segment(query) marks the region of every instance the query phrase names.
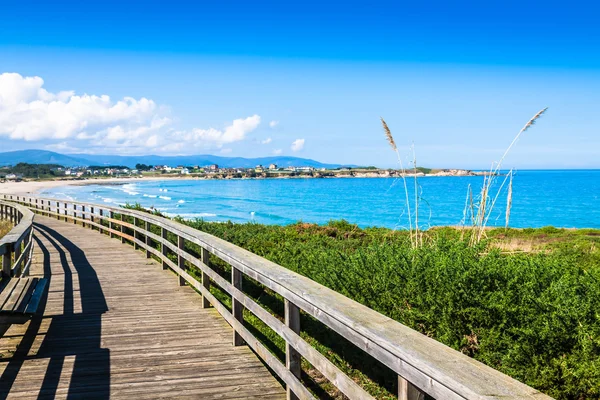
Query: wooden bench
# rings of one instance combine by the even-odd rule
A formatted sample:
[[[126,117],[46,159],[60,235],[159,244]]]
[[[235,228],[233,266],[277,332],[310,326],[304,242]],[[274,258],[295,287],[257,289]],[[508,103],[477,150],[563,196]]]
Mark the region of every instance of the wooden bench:
[[[27,278],[4,278],[0,284],[0,316],[6,317],[7,316],[13,317],[24,322],[31,317],[37,312],[43,294],[49,281],[45,278]]]

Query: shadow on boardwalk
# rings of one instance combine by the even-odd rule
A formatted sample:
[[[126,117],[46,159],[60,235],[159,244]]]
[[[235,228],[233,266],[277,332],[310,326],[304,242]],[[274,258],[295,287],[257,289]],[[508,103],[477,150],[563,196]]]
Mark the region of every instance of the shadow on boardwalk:
[[[98,277],[83,251],[55,230],[43,225],[36,224],[36,246],[42,251],[44,262],[44,276],[50,279],[49,290],[53,292],[60,290],[59,279],[52,285],[51,257],[59,258],[64,278],[63,293],[56,298],[65,298],[62,307],[63,312],[50,316],[41,316],[48,305],[48,290],[44,295],[38,314],[32,319],[15,353],[9,358],[0,359],[9,362],[0,379],[0,399],[6,398],[26,360],[46,360],[47,366],[41,388],[33,389],[39,392],[39,398],[52,398],[56,396],[61,374],[70,372],[64,370],[66,357],[74,359],[67,397],[96,398],[108,398],[110,394],[110,350],[101,348],[101,316],[108,310],[105,298]],[[39,348],[35,355],[30,355],[38,335],[43,335],[39,328],[48,326],[47,331]],[[81,312],[75,312],[76,298],[81,301]],[[78,288],[74,287],[72,267],[77,275]],[[52,263],[57,266],[57,261],[53,259]],[[1,337],[6,327],[0,331]]]

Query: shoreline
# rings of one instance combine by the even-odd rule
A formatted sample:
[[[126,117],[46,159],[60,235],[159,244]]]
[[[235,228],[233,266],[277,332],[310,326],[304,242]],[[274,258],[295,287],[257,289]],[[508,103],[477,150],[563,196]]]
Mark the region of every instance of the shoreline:
[[[180,180],[190,181],[201,180],[261,180],[272,179],[276,180],[281,179],[351,179],[349,178],[364,179],[374,178],[395,179],[400,178],[400,176],[366,176],[362,175],[356,176],[340,176],[316,178],[309,176],[258,177],[248,178],[230,178],[212,177],[184,176],[179,175],[177,176],[163,176],[139,177],[106,178],[84,179],[61,179],[41,180],[7,181],[0,184],[0,194],[25,195],[33,195],[45,189],[66,186],[84,186],[97,184],[100,185],[117,185],[143,181],[157,181]],[[417,175],[418,178],[447,177],[457,177],[478,176],[476,175],[442,175],[433,174],[429,175]],[[407,174],[406,178],[411,178],[415,175]]]

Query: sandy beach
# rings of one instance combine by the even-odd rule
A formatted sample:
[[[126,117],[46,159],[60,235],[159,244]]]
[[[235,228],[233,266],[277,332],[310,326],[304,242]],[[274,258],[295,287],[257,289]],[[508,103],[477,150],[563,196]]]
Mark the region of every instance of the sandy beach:
[[[44,189],[64,186],[79,185],[102,184],[112,184],[136,182],[142,180],[146,181],[151,180],[161,180],[161,178],[108,178],[104,179],[72,180],[58,180],[36,181],[6,182],[0,184],[0,194],[28,195],[32,195]],[[182,180],[186,178],[178,178]]]

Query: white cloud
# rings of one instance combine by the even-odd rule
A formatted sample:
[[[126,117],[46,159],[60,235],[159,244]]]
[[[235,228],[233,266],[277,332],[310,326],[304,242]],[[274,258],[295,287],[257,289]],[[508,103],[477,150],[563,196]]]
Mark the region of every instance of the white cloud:
[[[274,151],[273,149],[273,153],[274,155],[278,155],[282,154],[282,149],[275,149]]]
[[[272,128],[276,127],[279,123],[280,122],[276,120],[272,120],[271,122],[270,120],[269,126]]]
[[[270,137],[260,142],[263,144],[268,144],[272,142],[272,138]]]
[[[134,137],[150,130],[157,121],[161,120],[160,109],[154,101],[144,98],[137,99],[126,97],[118,101],[112,101],[109,96],[83,95],[79,96],[71,92],[50,93],[43,88],[44,80],[39,77],[24,77],[16,73],[2,73],[0,77],[0,134],[10,138],[31,141],[47,139],[89,139],[94,133],[104,131],[119,137],[130,136],[128,132],[134,130]]]
[[[190,131],[179,131],[173,133],[173,137],[186,142],[186,146],[201,147],[210,147],[212,146],[221,147],[226,144],[244,140],[247,134],[255,130],[260,123],[261,119],[257,114],[243,119],[236,119],[228,126],[223,130],[219,130],[214,128],[204,129],[194,129]]]
[[[300,151],[304,148],[305,140],[306,139],[297,139],[292,143],[291,148],[291,150],[295,152]]]
[[[40,77],[25,77],[17,73],[1,73],[0,78],[0,137],[5,136],[12,140],[39,141],[46,148],[74,152],[84,152],[88,153],[116,151],[121,154],[144,153],[155,149],[163,153],[187,154],[198,149],[220,148],[227,144],[244,140],[248,134],[257,128],[261,120],[259,115],[236,119],[222,129],[209,128],[205,129],[177,130],[170,126],[173,122],[166,107],[160,106],[151,99],[126,97],[119,100],[113,100],[107,95],[78,95],[71,91],[52,93],[43,88],[44,80]]]

